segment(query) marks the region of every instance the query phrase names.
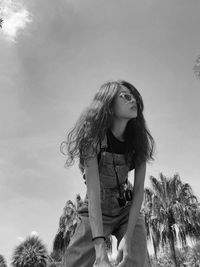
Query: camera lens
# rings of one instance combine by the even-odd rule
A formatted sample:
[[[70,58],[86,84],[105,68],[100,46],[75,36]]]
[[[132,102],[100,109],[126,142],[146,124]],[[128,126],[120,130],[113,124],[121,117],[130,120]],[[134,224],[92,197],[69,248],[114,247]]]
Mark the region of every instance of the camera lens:
[[[119,199],[118,197],[118,202],[120,207],[121,207],[125,206],[126,202],[126,199],[124,197],[120,197]]]

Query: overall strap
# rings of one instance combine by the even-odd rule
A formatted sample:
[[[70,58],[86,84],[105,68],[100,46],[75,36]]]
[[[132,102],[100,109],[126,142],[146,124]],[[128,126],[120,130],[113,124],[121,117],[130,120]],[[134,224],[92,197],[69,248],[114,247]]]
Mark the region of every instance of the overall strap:
[[[120,198],[122,198],[122,193],[120,189],[120,183],[118,175],[116,168],[116,164],[114,158],[113,152],[111,152],[112,156],[113,163],[114,173],[115,171],[115,176],[117,184],[119,195]],[[112,146],[111,149],[112,151]],[[111,143],[110,144],[111,146]]]
[[[101,157],[101,153],[105,151],[107,147],[107,138],[106,134],[103,140],[100,140],[99,144],[100,146],[100,150],[97,157],[98,163],[99,165]]]
[[[106,134],[103,140],[100,140],[99,145],[100,147],[97,157],[98,166],[99,165],[101,157],[101,153],[105,151],[107,147],[107,137]],[[85,173],[83,173],[83,178],[85,181],[84,183],[86,184],[86,180]]]

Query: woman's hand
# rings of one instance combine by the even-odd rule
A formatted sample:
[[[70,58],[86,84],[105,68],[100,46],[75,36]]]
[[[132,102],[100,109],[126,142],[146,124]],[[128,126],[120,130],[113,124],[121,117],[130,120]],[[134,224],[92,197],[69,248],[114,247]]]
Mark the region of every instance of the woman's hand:
[[[99,259],[100,258],[96,259],[96,260],[93,266],[94,267],[112,267],[111,263],[109,262],[108,255],[107,257]]]
[[[111,263],[109,261],[108,256],[106,251],[103,250],[99,253],[102,253],[98,256],[96,256],[96,259],[94,264],[93,267],[112,267]]]
[[[106,250],[105,243],[103,239],[96,239],[95,241],[94,239],[94,243],[96,254],[96,259],[94,264],[93,267],[112,267],[112,265],[110,264]]]
[[[115,266],[120,267],[132,267],[133,265],[131,258],[131,245],[129,239],[125,237],[123,237],[120,242],[118,248],[118,252],[115,263]]]

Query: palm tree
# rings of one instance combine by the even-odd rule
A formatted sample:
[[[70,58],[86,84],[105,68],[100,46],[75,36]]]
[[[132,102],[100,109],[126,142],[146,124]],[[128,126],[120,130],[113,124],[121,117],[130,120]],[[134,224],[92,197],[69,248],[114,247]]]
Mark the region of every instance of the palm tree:
[[[53,244],[53,256],[55,260],[60,261],[62,260],[62,257],[64,252],[70,241],[70,240],[74,233],[77,226],[78,216],[78,209],[83,205],[83,201],[80,196],[80,194],[76,194],[76,202],[74,203],[70,200],[68,200],[63,210],[63,213],[60,218],[58,231],[54,239]],[[110,236],[106,238],[106,244],[107,252],[110,253],[112,252],[112,240],[111,236]]]
[[[196,196],[193,195],[192,189],[188,183],[182,183],[178,174],[176,174],[171,178],[167,178],[160,172],[160,181],[151,175],[150,178],[151,184],[153,189],[149,188],[145,188],[144,197],[144,210],[147,233],[147,238],[153,242],[155,256],[157,259],[157,252],[162,248],[169,247],[176,266],[178,266],[176,256],[175,250],[178,239],[184,249],[187,244],[186,236],[195,239],[200,237],[200,210],[199,203]]]
[[[195,244],[190,252],[190,254],[188,256],[189,263],[192,264],[189,266],[199,267],[200,265],[200,241]]]
[[[7,267],[5,259],[3,255],[0,255],[0,267]]]
[[[70,240],[74,233],[77,225],[78,213],[77,211],[79,207],[83,204],[83,202],[79,194],[77,194],[76,197],[76,204],[75,204],[70,200],[67,201],[62,214],[59,220],[59,226],[58,231],[54,239],[53,244],[53,253],[56,260],[62,261],[61,260],[64,252],[70,241]]]
[[[60,265],[62,258],[58,253],[53,252],[52,251],[48,257],[48,260],[47,267],[56,267],[60,266]]]
[[[48,255],[47,250],[45,246],[40,239],[36,236],[31,236],[27,238],[26,239],[26,240],[21,243],[15,248],[12,258],[12,266],[17,267],[46,267],[48,259]]]

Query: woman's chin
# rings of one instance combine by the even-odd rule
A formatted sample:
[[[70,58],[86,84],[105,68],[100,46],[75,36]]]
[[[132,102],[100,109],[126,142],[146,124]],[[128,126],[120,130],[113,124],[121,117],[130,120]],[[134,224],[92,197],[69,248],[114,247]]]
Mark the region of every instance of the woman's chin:
[[[137,118],[137,112],[134,112],[136,113],[132,115],[132,118]]]

